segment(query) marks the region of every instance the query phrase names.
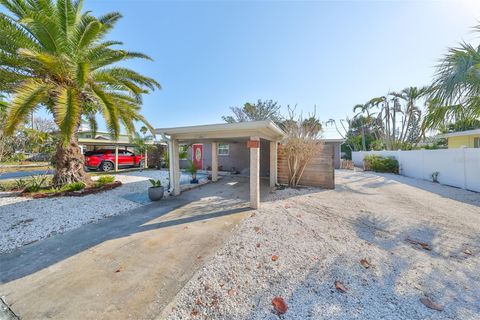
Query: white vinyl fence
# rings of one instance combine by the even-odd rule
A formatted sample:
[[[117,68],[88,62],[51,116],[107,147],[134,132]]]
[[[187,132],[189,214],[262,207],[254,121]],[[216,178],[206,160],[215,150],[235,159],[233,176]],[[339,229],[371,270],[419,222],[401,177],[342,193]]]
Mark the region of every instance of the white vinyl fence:
[[[470,190],[480,192],[480,149],[476,148],[460,148],[457,149],[423,150],[401,151],[368,151],[352,152],[352,159],[355,166],[363,167],[363,158],[369,154],[374,154],[384,156],[392,156],[399,161],[400,175],[428,180],[432,180],[431,174],[439,171],[438,181],[443,184]]]

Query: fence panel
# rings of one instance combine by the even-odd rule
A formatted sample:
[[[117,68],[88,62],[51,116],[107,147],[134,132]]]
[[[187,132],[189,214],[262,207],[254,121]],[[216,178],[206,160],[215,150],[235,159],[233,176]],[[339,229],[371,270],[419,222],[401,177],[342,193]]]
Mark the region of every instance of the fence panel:
[[[466,165],[465,170],[466,184],[466,188],[470,190],[480,191],[480,149],[468,148],[464,149],[465,153],[465,163]]]
[[[302,176],[299,182],[299,185],[320,187],[328,189],[335,189],[334,172],[334,146],[331,144],[319,144],[316,155],[306,167]],[[278,150],[278,182],[281,184],[288,184],[288,166],[287,159],[283,150],[282,145],[279,145]]]
[[[400,174],[410,177],[431,180],[432,173],[439,172],[438,181],[443,184],[480,192],[480,149],[468,148],[461,148],[457,149],[425,150],[399,151],[381,151],[353,152],[352,156],[355,166],[363,166],[363,159],[366,154],[375,154],[383,156],[394,156],[399,162],[400,170]]]

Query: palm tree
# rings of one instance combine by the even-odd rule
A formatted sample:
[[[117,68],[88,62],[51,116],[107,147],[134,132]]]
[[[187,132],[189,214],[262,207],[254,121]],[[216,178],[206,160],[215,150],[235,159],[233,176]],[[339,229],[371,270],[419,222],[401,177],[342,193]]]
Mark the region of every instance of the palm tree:
[[[459,120],[470,120],[472,121],[480,119],[480,46],[475,46],[466,43],[462,43],[456,48],[450,48],[437,67],[437,71],[433,82],[431,86],[431,94],[430,99],[435,101],[431,104],[428,121],[423,125],[428,128],[437,128],[446,121]],[[474,28],[476,32],[480,32],[480,25]],[[442,110],[436,110],[437,107]]]
[[[411,137],[412,132],[416,129],[421,117],[421,109],[417,105],[418,100],[425,96],[428,92],[428,87],[408,87],[399,92],[392,92],[391,95],[400,100],[403,100],[405,103],[403,110],[400,106],[400,113],[402,113],[402,118],[400,122],[401,126],[398,138],[399,145],[408,141]],[[417,143],[420,135],[416,137]]]
[[[148,132],[148,128],[146,126],[142,126],[140,129],[140,131],[145,138],[146,133]]]
[[[101,114],[113,138],[117,138],[122,124],[130,135],[135,131],[134,122],[140,121],[153,130],[143,116],[139,113],[143,94],[161,87],[154,79],[142,75],[132,70],[115,64],[132,58],[151,59],[142,53],[131,52],[115,48],[122,42],[103,40],[121,17],[119,13],[113,12],[97,18],[82,10],[82,0],[75,1],[71,0],[0,0],[8,13],[0,13],[0,92],[9,93],[12,97],[6,121],[5,132],[11,135],[17,126],[33,111],[42,106],[52,114],[60,132],[61,140],[56,150],[54,185],[58,186],[79,181],[89,182],[83,168],[83,157],[77,144],[76,135],[82,119],[87,119],[95,131],[97,127],[96,115]]]

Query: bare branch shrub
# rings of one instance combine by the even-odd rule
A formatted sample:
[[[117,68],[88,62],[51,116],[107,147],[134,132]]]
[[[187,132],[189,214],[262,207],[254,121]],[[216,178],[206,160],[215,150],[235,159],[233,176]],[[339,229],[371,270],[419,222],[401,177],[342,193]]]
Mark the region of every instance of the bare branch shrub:
[[[304,120],[301,113],[297,118],[295,112],[295,108],[288,107],[289,117],[283,122],[284,129],[287,134],[283,144],[283,148],[287,160],[289,175],[288,184],[294,187],[298,185],[306,167],[316,154],[322,130],[321,122],[316,117],[315,113]]]

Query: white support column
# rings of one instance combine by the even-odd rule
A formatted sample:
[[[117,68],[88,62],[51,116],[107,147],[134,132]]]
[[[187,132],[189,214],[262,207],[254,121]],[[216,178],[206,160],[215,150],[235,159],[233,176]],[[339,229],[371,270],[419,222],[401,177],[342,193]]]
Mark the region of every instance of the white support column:
[[[274,189],[277,183],[277,175],[278,171],[277,166],[278,157],[277,152],[277,142],[275,141],[270,141],[270,189]]]
[[[148,156],[147,149],[145,149],[144,160],[144,168],[146,169],[148,168],[148,164],[147,162]]]
[[[115,147],[115,172],[118,172],[118,159],[119,149],[117,144]]]
[[[174,180],[172,184],[173,190],[173,195],[178,195],[181,193],[180,186],[180,171],[179,146],[178,141],[172,138],[172,152],[170,156],[171,161],[173,161],[173,172]]]
[[[216,142],[212,142],[211,144],[212,154],[212,160],[211,164],[212,170],[212,181],[214,182],[218,180],[218,145]]]
[[[260,141],[259,137],[252,136],[250,140],[258,141],[258,148],[250,148],[250,199],[251,205],[250,203],[251,208],[258,209],[260,205],[260,146]]]

